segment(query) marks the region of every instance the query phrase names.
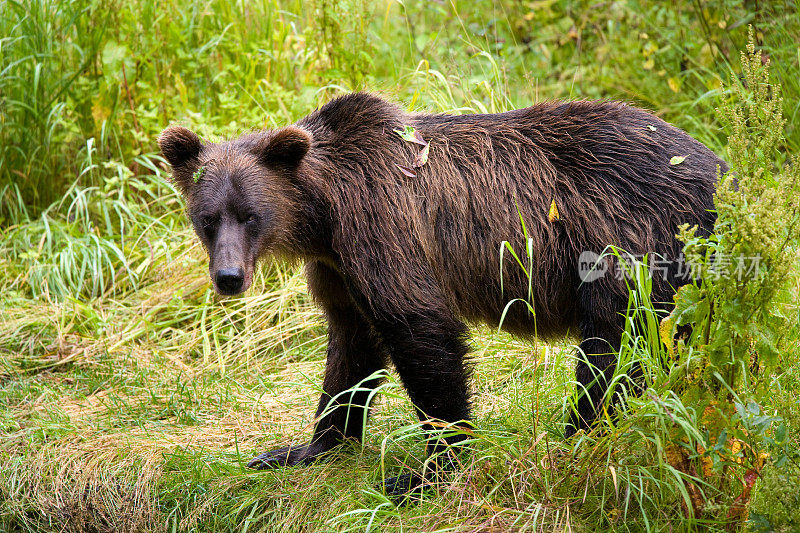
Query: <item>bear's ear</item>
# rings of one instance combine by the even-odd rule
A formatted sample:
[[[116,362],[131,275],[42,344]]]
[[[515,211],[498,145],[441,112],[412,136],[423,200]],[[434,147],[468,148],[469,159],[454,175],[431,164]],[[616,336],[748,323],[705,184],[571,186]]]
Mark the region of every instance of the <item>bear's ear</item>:
[[[181,126],[170,126],[161,133],[158,139],[158,144],[163,155],[173,168],[174,171],[184,166],[199,155],[202,145],[200,138],[193,132]]]
[[[293,168],[297,166],[310,149],[312,140],[311,134],[307,131],[295,126],[288,126],[274,132],[270,137],[266,138],[255,147],[255,152],[260,161],[267,166],[281,166]]]

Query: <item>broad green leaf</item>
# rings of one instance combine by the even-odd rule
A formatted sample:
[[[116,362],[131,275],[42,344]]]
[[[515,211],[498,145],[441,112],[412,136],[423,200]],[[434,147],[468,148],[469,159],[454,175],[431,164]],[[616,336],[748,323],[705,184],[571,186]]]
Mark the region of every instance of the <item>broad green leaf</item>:
[[[403,140],[423,146],[427,146],[428,143],[424,140],[420,134],[411,126],[405,125],[402,130],[398,129],[393,130],[396,134],[400,136]]]

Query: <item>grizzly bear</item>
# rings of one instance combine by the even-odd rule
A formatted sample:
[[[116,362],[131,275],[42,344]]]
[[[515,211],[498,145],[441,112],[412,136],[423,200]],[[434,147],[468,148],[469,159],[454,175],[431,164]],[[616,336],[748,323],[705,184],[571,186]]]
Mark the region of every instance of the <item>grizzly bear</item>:
[[[311,295],[323,310],[328,324],[327,364],[314,432],[308,445],[276,449],[257,456],[248,465],[255,468],[306,464],[327,454],[345,439],[361,439],[372,390],[380,384],[379,371],[392,362],[425,426],[432,433],[444,423],[469,427],[470,411],[467,324],[480,322],[502,327],[516,335],[548,339],[570,333],[581,337],[576,363],[577,407],[566,426],[566,437],[592,424],[598,417],[619,350],[628,298],[627,281],[609,272],[582,272],[587,252],[593,257],[612,246],[666,265],[653,277],[652,300],[664,308],[687,278],[681,275],[681,246],[675,235],[680,224],[698,225],[700,233],[709,233],[714,225],[713,196],[719,172],[727,170],[725,163],[698,141],[646,111],[612,101],[548,102],[504,113],[463,115],[409,113],[373,94],[355,93],[334,99],[295,124],[280,129],[250,133],[222,143],[205,142],[188,129],[172,125],[159,136],[160,149],[173,170],[173,180],[185,198],[189,217],[209,256],[210,277],[217,292],[229,296],[249,289],[257,260],[274,255],[304,262]],[[408,474],[386,481],[388,492],[403,493],[425,482],[420,474]],[[452,433],[427,449],[436,454],[466,437],[464,431]],[[499,254],[504,242],[533,262],[524,269],[508,253]],[[531,305],[506,306],[517,298]]]

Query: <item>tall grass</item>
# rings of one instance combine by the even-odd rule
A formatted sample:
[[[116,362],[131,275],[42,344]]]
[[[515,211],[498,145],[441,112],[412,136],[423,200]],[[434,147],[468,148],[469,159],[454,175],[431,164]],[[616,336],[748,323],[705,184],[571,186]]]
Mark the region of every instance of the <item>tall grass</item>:
[[[69,111],[70,96],[84,71],[93,67],[105,37],[104,33],[108,25],[103,19],[103,13],[98,13],[97,26],[85,24],[93,10],[91,5],[82,5],[78,2],[51,2],[43,0],[26,2],[3,2],[0,23],[1,44],[0,49],[0,124],[0,184],[6,188],[4,202],[18,193],[27,203],[42,208],[57,198],[58,190],[71,182],[73,177],[61,177],[54,185],[52,177],[70,173],[69,159],[75,144],[81,142],[84,136],[79,124],[72,123]],[[19,214],[1,210],[0,217]],[[81,100],[88,101],[88,95],[79,95]]]
[[[336,92],[361,88],[385,90],[418,108],[499,111],[547,98],[620,97],[654,109],[713,147],[722,148],[712,100],[745,41],[744,27],[753,21],[784,83],[786,117],[795,117],[800,107],[800,89],[794,75],[800,60],[792,38],[800,25],[793,5],[765,4],[754,11],[746,4],[688,2],[669,5],[644,0],[588,5],[572,2],[518,3],[474,2],[379,4],[349,0],[166,3],[138,0],[117,5],[86,0],[4,0],[0,5],[0,116],[0,182],[4,210],[14,209],[17,191],[34,216],[60,198],[79,175],[86,140],[93,137],[100,160],[114,159],[138,172],[134,157],[153,151],[153,137],[170,121],[183,121],[209,135],[230,135],[251,127],[272,126],[294,120]],[[791,120],[786,141],[791,150],[800,146],[800,137]],[[100,186],[94,178],[82,176],[83,186]],[[2,211],[0,217],[16,222],[18,213]]]

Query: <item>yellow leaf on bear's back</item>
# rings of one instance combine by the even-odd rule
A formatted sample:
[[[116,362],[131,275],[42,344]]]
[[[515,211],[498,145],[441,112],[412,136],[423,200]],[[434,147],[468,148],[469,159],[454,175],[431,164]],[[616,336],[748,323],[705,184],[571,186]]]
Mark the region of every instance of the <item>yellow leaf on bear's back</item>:
[[[553,199],[551,203],[548,215],[548,219],[551,223],[557,220],[560,220],[560,217],[559,212],[556,205],[555,199]]]

